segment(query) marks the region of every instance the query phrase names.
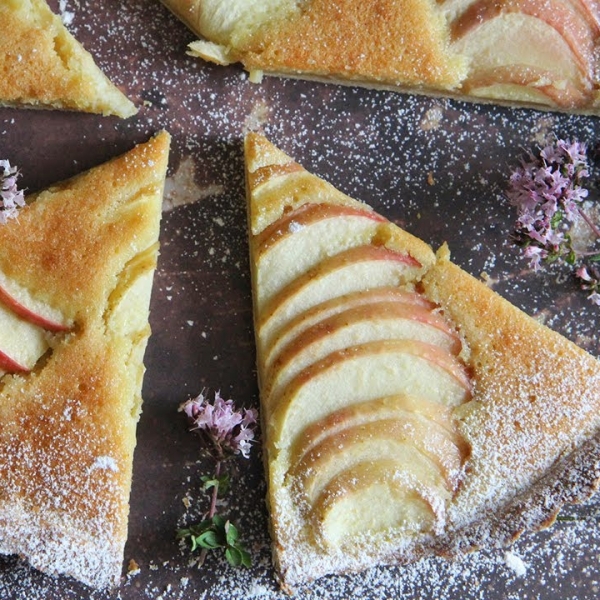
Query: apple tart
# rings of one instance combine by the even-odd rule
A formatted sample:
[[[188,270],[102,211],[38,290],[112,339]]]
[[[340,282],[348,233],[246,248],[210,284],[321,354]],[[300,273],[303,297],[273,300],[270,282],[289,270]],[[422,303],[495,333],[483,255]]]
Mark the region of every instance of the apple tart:
[[[261,0],[256,2],[221,0],[162,0],[202,39],[189,45],[190,54],[221,65],[241,62],[255,80],[264,73],[454,97],[459,99],[597,114],[600,109],[598,66],[600,30],[600,9],[596,0],[554,0],[550,3],[536,0],[381,0],[366,3],[359,0]]]
[[[59,17],[51,11],[45,0],[3,0],[0,4],[0,74],[0,104],[7,106],[21,106],[64,109],[118,116],[124,118],[134,115],[138,111],[133,104],[106,76],[95,63],[93,58],[67,30]]]
[[[451,262],[445,245],[435,254],[428,245],[304,169],[260,134],[250,133],[245,142],[246,172],[255,330],[274,561],[284,588],[290,590],[322,575],[363,569],[373,565],[405,563],[430,554],[455,555],[480,547],[509,543],[523,531],[550,525],[564,501],[584,500],[598,484],[599,443],[594,438],[600,426],[600,362],[571,342],[537,322]]]
[[[68,575],[94,587],[108,587],[119,582],[127,533],[132,467],[144,369],[143,358],[150,330],[148,321],[150,296],[157,256],[163,190],[171,138],[164,132],[124,155],[30,197],[17,217],[0,226],[0,535],[0,553],[21,555],[42,572]]]

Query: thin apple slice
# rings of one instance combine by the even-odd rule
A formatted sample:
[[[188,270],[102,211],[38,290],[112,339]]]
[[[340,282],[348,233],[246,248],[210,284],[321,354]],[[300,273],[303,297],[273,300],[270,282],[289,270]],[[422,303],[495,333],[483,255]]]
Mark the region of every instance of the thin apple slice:
[[[461,340],[440,315],[417,305],[409,305],[405,303],[379,302],[360,306],[335,314],[310,328],[297,337],[275,358],[266,374],[263,386],[263,394],[278,396],[286,385],[302,370],[333,352],[364,343],[378,340],[413,339],[437,346],[456,356],[461,351]]]
[[[364,344],[331,354],[324,359],[302,371],[290,384],[280,398],[265,398],[263,409],[268,426],[267,439],[274,450],[289,449],[306,427],[347,406],[394,394],[409,394],[449,406],[458,406],[467,400],[471,393],[471,383],[463,366],[455,357],[435,346],[412,340],[382,340]]]
[[[405,533],[426,532],[436,528],[444,519],[445,507],[449,495],[428,463],[414,448],[406,446],[403,452],[399,452],[395,457],[363,462],[341,473],[327,485],[313,506],[312,516],[318,538],[329,546],[340,547],[346,538],[366,533],[376,534],[400,529]]]
[[[27,372],[31,370],[42,356],[48,351],[49,345],[46,332],[41,328],[23,319],[0,303],[0,369],[7,372]]]
[[[386,302],[393,302],[414,305],[424,308],[432,309],[436,306],[424,297],[425,296],[416,292],[397,287],[379,287],[366,290],[362,290],[339,296],[323,302],[301,313],[278,332],[277,337],[263,357],[265,372],[269,369],[272,362],[281,352],[294,339],[311,327],[340,312],[373,303]]]
[[[454,51],[470,57],[470,72],[474,74],[491,72],[499,67],[531,67],[539,72],[552,73],[551,77],[537,83],[537,87],[552,86],[559,90],[569,86],[573,86],[584,91],[588,88],[587,75],[582,72],[578,58],[574,55],[569,45],[558,31],[539,19],[524,14],[508,13],[483,22],[475,28],[456,40],[452,45]]]
[[[510,14],[531,17],[540,21],[556,31],[567,44],[576,61],[585,77],[591,76],[594,59],[594,41],[591,29],[585,18],[572,6],[565,2],[542,0],[476,0],[457,18],[451,23],[451,36],[455,40],[470,33],[483,24],[504,15]],[[547,45],[544,49],[548,51]]]
[[[343,205],[307,204],[296,210],[286,214],[258,236],[254,243],[256,268],[255,301],[259,309],[282,289],[296,278],[328,257],[339,253],[351,247],[369,244],[376,234],[379,225],[388,221],[373,212]]]
[[[298,461],[326,438],[330,436],[334,436],[347,429],[380,420],[392,419],[398,414],[413,413],[419,415],[438,426],[445,428],[447,434],[455,445],[460,448],[462,460],[468,455],[468,446],[456,429],[453,419],[452,408],[408,394],[399,394],[356,404],[342,408],[332,413],[321,420],[307,427],[298,438],[291,451],[292,460]]]
[[[390,250],[384,246],[365,245],[352,248],[326,259],[289,284],[267,304],[261,314],[257,329],[262,353],[268,348],[281,328],[300,313],[334,297],[360,290],[366,290],[377,287],[398,285],[416,276],[420,268],[420,263],[410,256]]]
[[[148,306],[152,288],[156,259],[157,246],[153,245],[133,258],[127,265],[119,277],[118,284],[109,297],[107,314],[105,318],[111,330],[118,332],[120,336],[131,336],[144,331],[148,328]]]
[[[0,301],[13,311],[24,319],[49,331],[58,332],[66,331],[70,329],[70,325],[60,311],[50,306],[46,303],[36,298],[30,293],[28,289],[22,286],[17,282],[0,271]]]
[[[328,483],[341,472],[349,469],[361,462],[377,460],[382,457],[397,457],[407,445],[411,446],[428,459],[439,473],[447,490],[452,492],[456,489],[462,465],[461,451],[448,434],[447,430],[415,413],[405,412],[398,412],[393,418],[375,421],[351,427],[328,437],[301,458],[290,470],[288,475],[310,503],[314,503],[317,497]]]
[[[462,88],[467,94],[486,98],[504,100],[510,99],[518,102],[546,104],[569,108],[573,108],[584,105],[589,99],[589,91],[576,86],[570,81],[564,81],[557,86],[552,72],[529,66],[517,65],[509,65],[471,73]]]

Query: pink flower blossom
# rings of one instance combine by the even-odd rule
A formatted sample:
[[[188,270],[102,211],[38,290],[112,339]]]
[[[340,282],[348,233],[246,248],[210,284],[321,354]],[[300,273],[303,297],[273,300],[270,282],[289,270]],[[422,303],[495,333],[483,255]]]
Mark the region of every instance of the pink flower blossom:
[[[596,292],[594,292],[588,296],[588,299],[592,301],[591,302],[599,306],[600,306],[600,293]]]
[[[257,421],[257,412],[253,409],[244,409],[236,411],[233,400],[224,400],[217,391],[212,404],[202,392],[195,398],[190,399],[181,405],[180,410],[186,414],[191,424],[190,430],[197,432],[203,436],[207,443],[207,448],[219,461],[229,455],[241,454],[244,458],[248,458],[254,436],[254,431]]]
[[[24,192],[17,188],[17,181],[19,173],[16,167],[11,167],[9,160],[0,160],[0,224],[5,224],[9,219],[17,217],[18,209],[25,205]]]
[[[541,263],[548,255],[547,251],[539,247],[535,246],[528,246],[524,251],[524,256],[530,259],[530,267],[537,271],[541,268]]]

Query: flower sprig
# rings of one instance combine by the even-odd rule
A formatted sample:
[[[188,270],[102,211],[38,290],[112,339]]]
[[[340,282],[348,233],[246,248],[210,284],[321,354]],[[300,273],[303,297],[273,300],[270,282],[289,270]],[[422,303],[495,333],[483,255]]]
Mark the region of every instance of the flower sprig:
[[[217,513],[217,500],[226,494],[230,487],[230,475],[224,470],[227,463],[238,454],[248,459],[254,438],[258,415],[254,409],[246,409],[236,410],[233,400],[224,400],[217,390],[211,403],[203,390],[197,397],[190,399],[181,405],[179,410],[186,414],[192,432],[198,434],[202,442],[202,451],[215,462],[213,474],[202,476],[203,490],[210,494],[209,508],[202,521],[189,527],[177,530],[177,538],[188,541],[192,552],[200,549],[199,565],[202,565],[209,551],[222,549],[228,562],[233,566],[250,566],[251,560],[250,555],[241,542],[238,529],[232,522]]]
[[[19,208],[25,206],[24,192],[17,187],[17,180],[20,174],[17,168],[11,165],[8,160],[0,160],[0,224],[5,224],[8,220],[17,216]]]
[[[513,237],[516,243],[522,247],[524,255],[533,269],[539,270],[543,263],[564,263],[575,268],[575,276],[581,288],[590,292],[589,299],[600,306],[600,274],[594,264],[600,262],[600,228],[584,210],[584,203],[590,194],[584,183],[590,176],[586,144],[576,141],[558,140],[534,153],[530,151],[510,177],[507,193],[508,201],[517,208],[517,218]],[[573,225],[581,219],[589,229],[594,239],[591,249],[580,250],[574,242]]]

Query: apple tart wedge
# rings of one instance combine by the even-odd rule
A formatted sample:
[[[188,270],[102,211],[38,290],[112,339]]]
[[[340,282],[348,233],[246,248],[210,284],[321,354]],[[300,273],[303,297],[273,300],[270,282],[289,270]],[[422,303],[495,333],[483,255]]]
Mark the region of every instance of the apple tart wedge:
[[[572,343],[529,317],[450,261],[446,246],[434,253],[429,246],[304,169],[260,134],[248,133],[245,143],[250,259],[252,275],[255,331],[274,560],[283,588],[290,590],[326,574],[356,571],[378,564],[406,563],[430,554],[455,555],[481,547],[510,543],[522,532],[550,525],[564,502],[585,499],[598,484],[600,409],[600,362]]]
[[[498,0],[378,0],[365,3],[358,0],[234,0],[162,0],[202,39],[189,45],[190,54],[221,65],[241,62],[256,81],[263,73],[455,97],[466,100],[598,114],[600,110],[598,67],[600,32],[600,9],[596,0]]]
[[[51,11],[45,0],[3,0],[0,4],[0,105],[11,106],[64,109],[118,116],[124,118],[134,115],[138,111],[133,104],[106,76],[95,63],[93,58],[68,31],[59,17]]]
[[[0,553],[20,555],[37,568],[48,573],[69,575],[93,587],[110,587],[120,581],[127,532],[133,456],[144,372],[143,357],[150,330],[148,321],[150,297],[157,257],[162,198],[170,141],[169,134],[163,132],[124,155],[30,197],[18,216],[0,227]]]

